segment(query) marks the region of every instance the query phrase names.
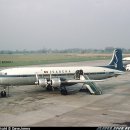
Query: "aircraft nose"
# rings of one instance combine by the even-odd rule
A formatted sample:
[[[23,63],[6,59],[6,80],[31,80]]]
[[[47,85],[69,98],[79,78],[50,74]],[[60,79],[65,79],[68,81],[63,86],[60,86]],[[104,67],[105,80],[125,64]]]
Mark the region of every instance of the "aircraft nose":
[[[4,70],[0,70],[0,75],[4,75],[7,74],[2,71]]]
[[[3,74],[1,70],[0,71],[0,75],[2,75]]]

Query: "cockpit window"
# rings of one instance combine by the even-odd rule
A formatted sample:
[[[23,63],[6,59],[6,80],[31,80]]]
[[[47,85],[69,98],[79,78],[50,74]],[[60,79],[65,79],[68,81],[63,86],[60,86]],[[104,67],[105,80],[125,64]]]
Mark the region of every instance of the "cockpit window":
[[[0,75],[7,75],[7,73],[0,72]]]

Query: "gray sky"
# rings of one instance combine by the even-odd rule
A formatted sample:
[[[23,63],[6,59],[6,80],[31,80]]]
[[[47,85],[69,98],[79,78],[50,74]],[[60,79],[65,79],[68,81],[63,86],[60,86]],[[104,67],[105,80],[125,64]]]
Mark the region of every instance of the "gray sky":
[[[56,49],[79,48],[86,48],[103,49],[109,46],[125,48],[130,48],[130,0],[0,0],[0,50],[14,50],[18,49],[19,50],[26,49],[32,50],[46,48]]]

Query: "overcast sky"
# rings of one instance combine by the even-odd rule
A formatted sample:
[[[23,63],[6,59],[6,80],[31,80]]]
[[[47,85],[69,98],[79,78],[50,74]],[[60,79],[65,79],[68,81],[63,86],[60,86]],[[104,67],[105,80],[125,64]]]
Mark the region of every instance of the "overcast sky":
[[[20,50],[24,49],[31,50],[35,50],[45,48],[57,49],[78,48],[84,48],[88,49],[90,48],[99,49],[103,49],[110,46],[117,47],[126,48],[130,48],[130,0],[0,0],[0,50],[16,50],[16,49]]]

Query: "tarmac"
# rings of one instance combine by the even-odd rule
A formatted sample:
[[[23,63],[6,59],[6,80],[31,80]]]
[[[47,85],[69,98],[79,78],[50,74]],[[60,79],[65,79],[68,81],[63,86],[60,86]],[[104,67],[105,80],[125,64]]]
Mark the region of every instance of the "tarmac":
[[[5,98],[0,98],[0,126],[21,126],[28,127],[35,126],[39,127],[52,126],[57,127],[61,126],[78,127],[86,126],[88,127],[111,126],[130,126],[130,72],[125,72],[125,74],[115,77],[107,79],[103,82],[96,84],[102,89],[103,93],[102,95],[90,95],[89,92],[78,92],[82,84],[78,84],[71,87],[74,90],[70,94],[65,96],[60,94],[61,93],[57,90],[50,92],[46,91],[45,89],[35,85],[27,86],[11,86],[9,89],[9,96]],[[90,61],[92,62],[69,63],[61,64],[45,65],[48,66],[55,66],[90,65],[94,66],[101,65],[105,65],[109,61]]]

